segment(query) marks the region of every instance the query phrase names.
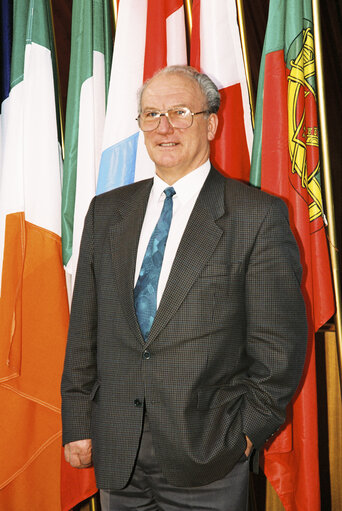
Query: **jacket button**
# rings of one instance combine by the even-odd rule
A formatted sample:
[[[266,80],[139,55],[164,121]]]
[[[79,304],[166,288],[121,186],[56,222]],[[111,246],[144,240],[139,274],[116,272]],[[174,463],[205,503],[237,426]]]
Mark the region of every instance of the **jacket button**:
[[[141,407],[142,405],[142,401],[139,399],[135,399],[134,401],[134,405],[137,407]]]
[[[151,353],[147,350],[146,349],[143,353],[143,358],[147,360],[151,358]]]

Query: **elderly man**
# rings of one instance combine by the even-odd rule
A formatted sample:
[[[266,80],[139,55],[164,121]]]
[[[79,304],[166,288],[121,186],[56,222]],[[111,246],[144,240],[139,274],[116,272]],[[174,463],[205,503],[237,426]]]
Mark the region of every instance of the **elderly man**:
[[[143,86],[140,97],[139,126],[144,133],[146,147],[156,169],[155,177],[108,192],[93,199],[86,217],[73,300],[62,388],[63,437],[67,462],[81,468],[94,464],[103,510],[186,510],[246,511],[248,504],[249,457],[284,423],[286,406],[298,385],[304,363],[306,344],[305,308],[300,290],[301,271],[298,250],[289,227],[286,207],[279,199],[222,176],[209,164],[210,141],[214,139],[218,123],[219,93],[210,78],[188,67],[177,66],[163,69]]]

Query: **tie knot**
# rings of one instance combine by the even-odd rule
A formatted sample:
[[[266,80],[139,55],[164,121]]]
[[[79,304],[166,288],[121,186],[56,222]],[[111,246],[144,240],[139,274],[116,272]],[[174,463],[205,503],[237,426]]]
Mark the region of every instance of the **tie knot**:
[[[172,198],[170,197],[174,197],[172,196],[176,194],[176,192],[173,187],[169,187],[164,190],[164,195],[165,193],[166,198]]]

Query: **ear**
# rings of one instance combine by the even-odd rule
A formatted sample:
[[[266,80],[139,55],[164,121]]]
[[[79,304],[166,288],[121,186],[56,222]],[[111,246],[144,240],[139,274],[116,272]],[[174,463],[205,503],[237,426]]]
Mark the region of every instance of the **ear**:
[[[213,113],[209,115],[208,122],[208,128],[207,137],[209,141],[212,141],[215,137],[218,125],[218,116],[215,114]]]

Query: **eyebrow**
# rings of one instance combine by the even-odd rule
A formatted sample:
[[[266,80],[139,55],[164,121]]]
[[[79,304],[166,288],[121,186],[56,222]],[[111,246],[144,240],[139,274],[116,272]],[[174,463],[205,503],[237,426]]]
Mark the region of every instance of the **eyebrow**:
[[[191,109],[187,104],[175,104],[177,105],[173,105],[167,108],[167,110],[173,109],[175,108],[179,108],[183,107]],[[146,106],[142,111],[151,110],[162,111],[158,108],[154,107],[150,107]]]

